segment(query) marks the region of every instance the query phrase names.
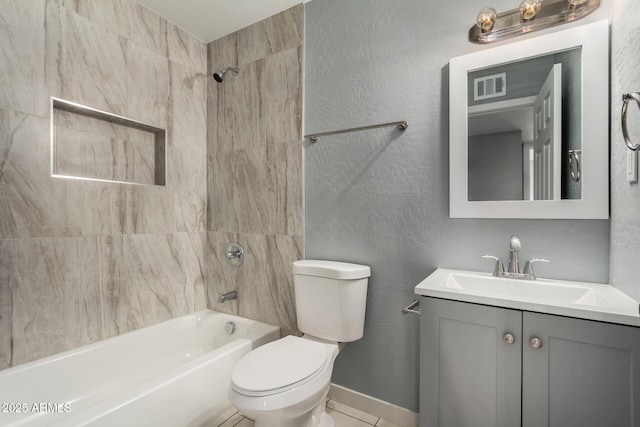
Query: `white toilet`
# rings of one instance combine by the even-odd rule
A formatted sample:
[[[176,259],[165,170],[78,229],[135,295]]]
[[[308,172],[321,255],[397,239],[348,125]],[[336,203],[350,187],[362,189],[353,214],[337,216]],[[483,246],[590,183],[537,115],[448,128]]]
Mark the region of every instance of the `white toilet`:
[[[255,420],[255,427],[333,427],[333,419],[325,412],[325,401],[330,385],[334,361],[346,342],[358,340],[363,334],[368,278],[370,274],[370,266],[330,261],[302,260],[293,262],[293,269],[298,329],[305,334],[301,337],[288,336],[260,347],[247,354],[236,364],[231,377],[230,400],[244,415]]]

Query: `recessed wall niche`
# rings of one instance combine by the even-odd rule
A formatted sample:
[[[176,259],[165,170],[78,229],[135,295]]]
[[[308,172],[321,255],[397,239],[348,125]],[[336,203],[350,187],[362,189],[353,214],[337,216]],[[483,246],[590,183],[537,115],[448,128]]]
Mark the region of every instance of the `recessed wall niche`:
[[[143,185],[165,185],[166,163],[166,130],[120,116],[57,98],[51,97],[51,177]]]

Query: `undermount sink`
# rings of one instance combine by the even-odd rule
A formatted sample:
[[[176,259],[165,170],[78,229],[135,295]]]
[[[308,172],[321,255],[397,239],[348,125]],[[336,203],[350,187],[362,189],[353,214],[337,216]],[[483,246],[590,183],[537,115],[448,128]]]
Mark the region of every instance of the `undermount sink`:
[[[542,312],[621,323],[640,323],[639,303],[610,285],[582,282],[540,279],[534,281],[497,277],[490,274],[456,270],[438,269],[415,287],[415,294],[450,299]]]

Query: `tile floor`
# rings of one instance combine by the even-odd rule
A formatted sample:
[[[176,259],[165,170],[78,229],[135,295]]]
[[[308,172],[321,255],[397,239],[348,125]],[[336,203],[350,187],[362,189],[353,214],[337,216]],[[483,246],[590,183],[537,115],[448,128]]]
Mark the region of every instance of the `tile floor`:
[[[327,400],[327,411],[333,418],[335,423],[335,427],[369,427],[373,426],[382,427],[403,427],[370,414],[358,410],[331,400]],[[230,414],[218,427],[253,427],[255,423],[238,412]]]

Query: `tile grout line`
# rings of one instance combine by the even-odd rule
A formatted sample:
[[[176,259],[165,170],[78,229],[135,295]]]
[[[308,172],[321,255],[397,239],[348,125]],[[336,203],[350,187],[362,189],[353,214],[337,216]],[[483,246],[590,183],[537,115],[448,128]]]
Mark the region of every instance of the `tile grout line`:
[[[344,412],[334,408],[326,408],[339,413],[350,418],[363,423],[369,426],[375,427],[379,425],[382,418],[378,416],[374,424],[372,424],[366,421]],[[234,427],[247,420],[253,421],[242,414],[238,411],[237,411],[221,423],[222,425],[236,415],[240,415],[242,418],[238,422],[234,424]]]
[[[223,424],[230,420],[233,417],[237,414],[238,414],[239,411],[236,411],[227,418],[225,419],[220,423],[219,423],[218,427]]]
[[[238,425],[243,422],[243,421],[249,419],[243,416],[241,420],[239,420],[236,424],[235,422],[234,427]]]

